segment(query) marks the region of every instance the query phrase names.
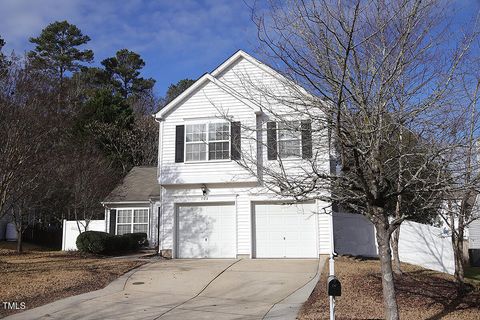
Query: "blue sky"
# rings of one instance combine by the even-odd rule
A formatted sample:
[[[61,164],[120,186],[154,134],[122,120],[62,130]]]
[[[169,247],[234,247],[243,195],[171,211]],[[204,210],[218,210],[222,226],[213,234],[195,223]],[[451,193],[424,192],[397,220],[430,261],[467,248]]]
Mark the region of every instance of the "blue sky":
[[[6,52],[13,50],[19,53],[34,48],[28,41],[29,37],[38,35],[45,26],[56,20],[67,20],[76,25],[86,34],[90,36],[91,40],[86,47],[94,50],[96,63],[114,54],[118,49],[127,48],[141,54],[145,61],[144,76],[151,77],[157,81],[155,90],[158,95],[163,95],[170,84],[184,78],[196,78],[206,72],[210,71],[238,49],[253,51],[257,45],[256,30],[250,19],[249,8],[240,0],[123,0],[1,0],[0,35],[7,41]]]
[[[118,49],[127,48],[141,54],[146,63],[143,75],[157,80],[155,91],[157,95],[163,96],[169,84],[174,83],[183,78],[197,78],[204,73],[210,71],[239,49],[254,53],[258,45],[256,29],[250,18],[250,12],[243,0],[0,0],[1,17],[0,22],[0,34],[7,42],[6,51],[22,52],[34,48],[28,41],[28,37],[37,36],[45,26],[56,20],[67,20],[76,25],[92,39],[87,46],[95,51],[95,64],[107,57],[113,56]],[[479,12],[480,0],[450,0],[451,12],[459,23],[473,12]],[[255,0],[246,0],[249,4]]]

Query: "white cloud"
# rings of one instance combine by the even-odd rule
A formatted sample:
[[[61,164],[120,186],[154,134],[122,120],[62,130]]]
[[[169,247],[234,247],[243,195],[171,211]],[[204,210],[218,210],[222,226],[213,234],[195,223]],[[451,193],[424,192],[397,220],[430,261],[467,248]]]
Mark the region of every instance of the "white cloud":
[[[89,35],[92,39],[89,45],[100,59],[113,54],[117,50],[125,47],[140,53],[150,51],[167,54],[191,55],[192,51],[197,51],[201,54],[211,54],[216,50],[220,51],[253,34],[244,24],[248,19],[248,11],[241,1],[196,1],[186,0],[166,2],[137,0],[126,1],[44,0],[40,1],[30,0],[3,0],[2,5],[3,17],[0,21],[0,34],[7,42],[6,49],[20,51],[33,48],[28,42],[28,38],[39,34],[42,28],[56,20],[67,20],[77,25],[84,33]]]
[[[211,69],[239,48],[245,49],[244,43],[253,43],[257,37],[249,18],[249,11],[242,1],[224,0],[174,0],[168,1],[134,0],[1,0],[0,36],[7,42],[6,51],[14,50],[18,53],[34,48],[28,39],[39,35],[42,29],[52,22],[58,20],[66,20],[78,26],[92,40],[85,46],[94,50],[96,65],[105,58],[114,55],[117,50],[126,48],[140,53],[146,62],[144,74],[157,80],[157,89],[162,95],[169,84],[186,77],[194,78]]]

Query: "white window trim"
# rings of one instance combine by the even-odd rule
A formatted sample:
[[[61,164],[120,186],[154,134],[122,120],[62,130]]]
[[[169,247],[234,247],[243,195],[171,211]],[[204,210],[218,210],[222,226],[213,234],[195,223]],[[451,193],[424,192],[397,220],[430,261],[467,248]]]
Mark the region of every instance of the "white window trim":
[[[184,128],[184,163],[192,164],[193,163],[204,163],[208,162],[212,163],[217,162],[231,162],[231,123],[228,121],[223,121],[216,119],[218,120],[200,121],[189,121],[185,123]],[[188,125],[197,125],[200,124],[206,124],[206,160],[187,160],[187,149],[186,151],[187,143],[186,139],[187,135],[186,129]],[[209,142],[210,144],[209,137],[209,124],[215,124],[218,123],[227,123],[229,127],[229,137],[228,141],[226,140],[215,140],[211,142],[228,142],[228,147],[229,157],[226,159],[217,159],[209,160]],[[188,144],[198,144],[201,142],[188,142]]]
[[[116,235],[118,235],[118,226],[119,222],[118,221],[119,217],[118,212],[120,210],[128,210],[132,211],[132,218],[130,223],[121,223],[119,224],[125,225],[129,225],[131,226],[130,231],[130,233],[133,233],[133,226],[136,225],[147,225],[147,238],[150,238],[150,208],[142,207],[129,207],[125,208],[111,208],[114,209],[116,213],[115,234]],[[134,210],[147,210],[147,223],[134,223]]]
[[[276,126],[277,150],[277,158],[283,160],[281,161],[290,160],[295,160],[302,159],[302,138],[301,131],[299,132],[300,136],[298,139],[280,139],[280,131],[279,126],[280,122],[276,122]],[[299,156],[295,156],[281,157],[280,152],[280,142],[292,141],[296,141],[298,140],[299,142]],[[301,121],[303,120],[288,120],[284,122],[291,122],[298,121],[300,124],[301,127]]]

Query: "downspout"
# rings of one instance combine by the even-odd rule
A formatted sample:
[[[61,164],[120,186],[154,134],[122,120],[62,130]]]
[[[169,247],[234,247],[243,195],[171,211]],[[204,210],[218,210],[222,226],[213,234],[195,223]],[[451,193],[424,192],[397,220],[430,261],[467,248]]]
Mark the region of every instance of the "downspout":
[[[161,151],[162,147],[163,127],[164,129],[163,122],[164,119],[160,118],[156,118],[153,114],[155,122],[159,123],[158,149],[157,168],[157,180],[159,184],[159,205],[157,215],[157,233],[158,253],[162,253],[161,252],[163,246],[161,234],[164,235],[163,211],[163,203],[161,179],[161,170],[163,162],[162,152]]]

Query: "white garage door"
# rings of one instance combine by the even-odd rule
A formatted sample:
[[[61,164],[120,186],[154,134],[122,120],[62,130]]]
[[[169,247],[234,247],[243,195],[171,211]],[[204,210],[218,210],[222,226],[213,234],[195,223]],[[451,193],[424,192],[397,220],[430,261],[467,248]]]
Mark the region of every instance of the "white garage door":
[[[178,219],[177,240],[177,258],[236,258],[236,252],[235,207],[233,203],[226,204],[196,205],[197,204],[179,205],[177,208]]]
[[[318,257],[318,250],[316,214],[314,213],[315,205],[311,203],[306,204],[293,205],[271,204],[257,204],[254,206],[255,226],[255,253],[257,258],[314,258]]]

